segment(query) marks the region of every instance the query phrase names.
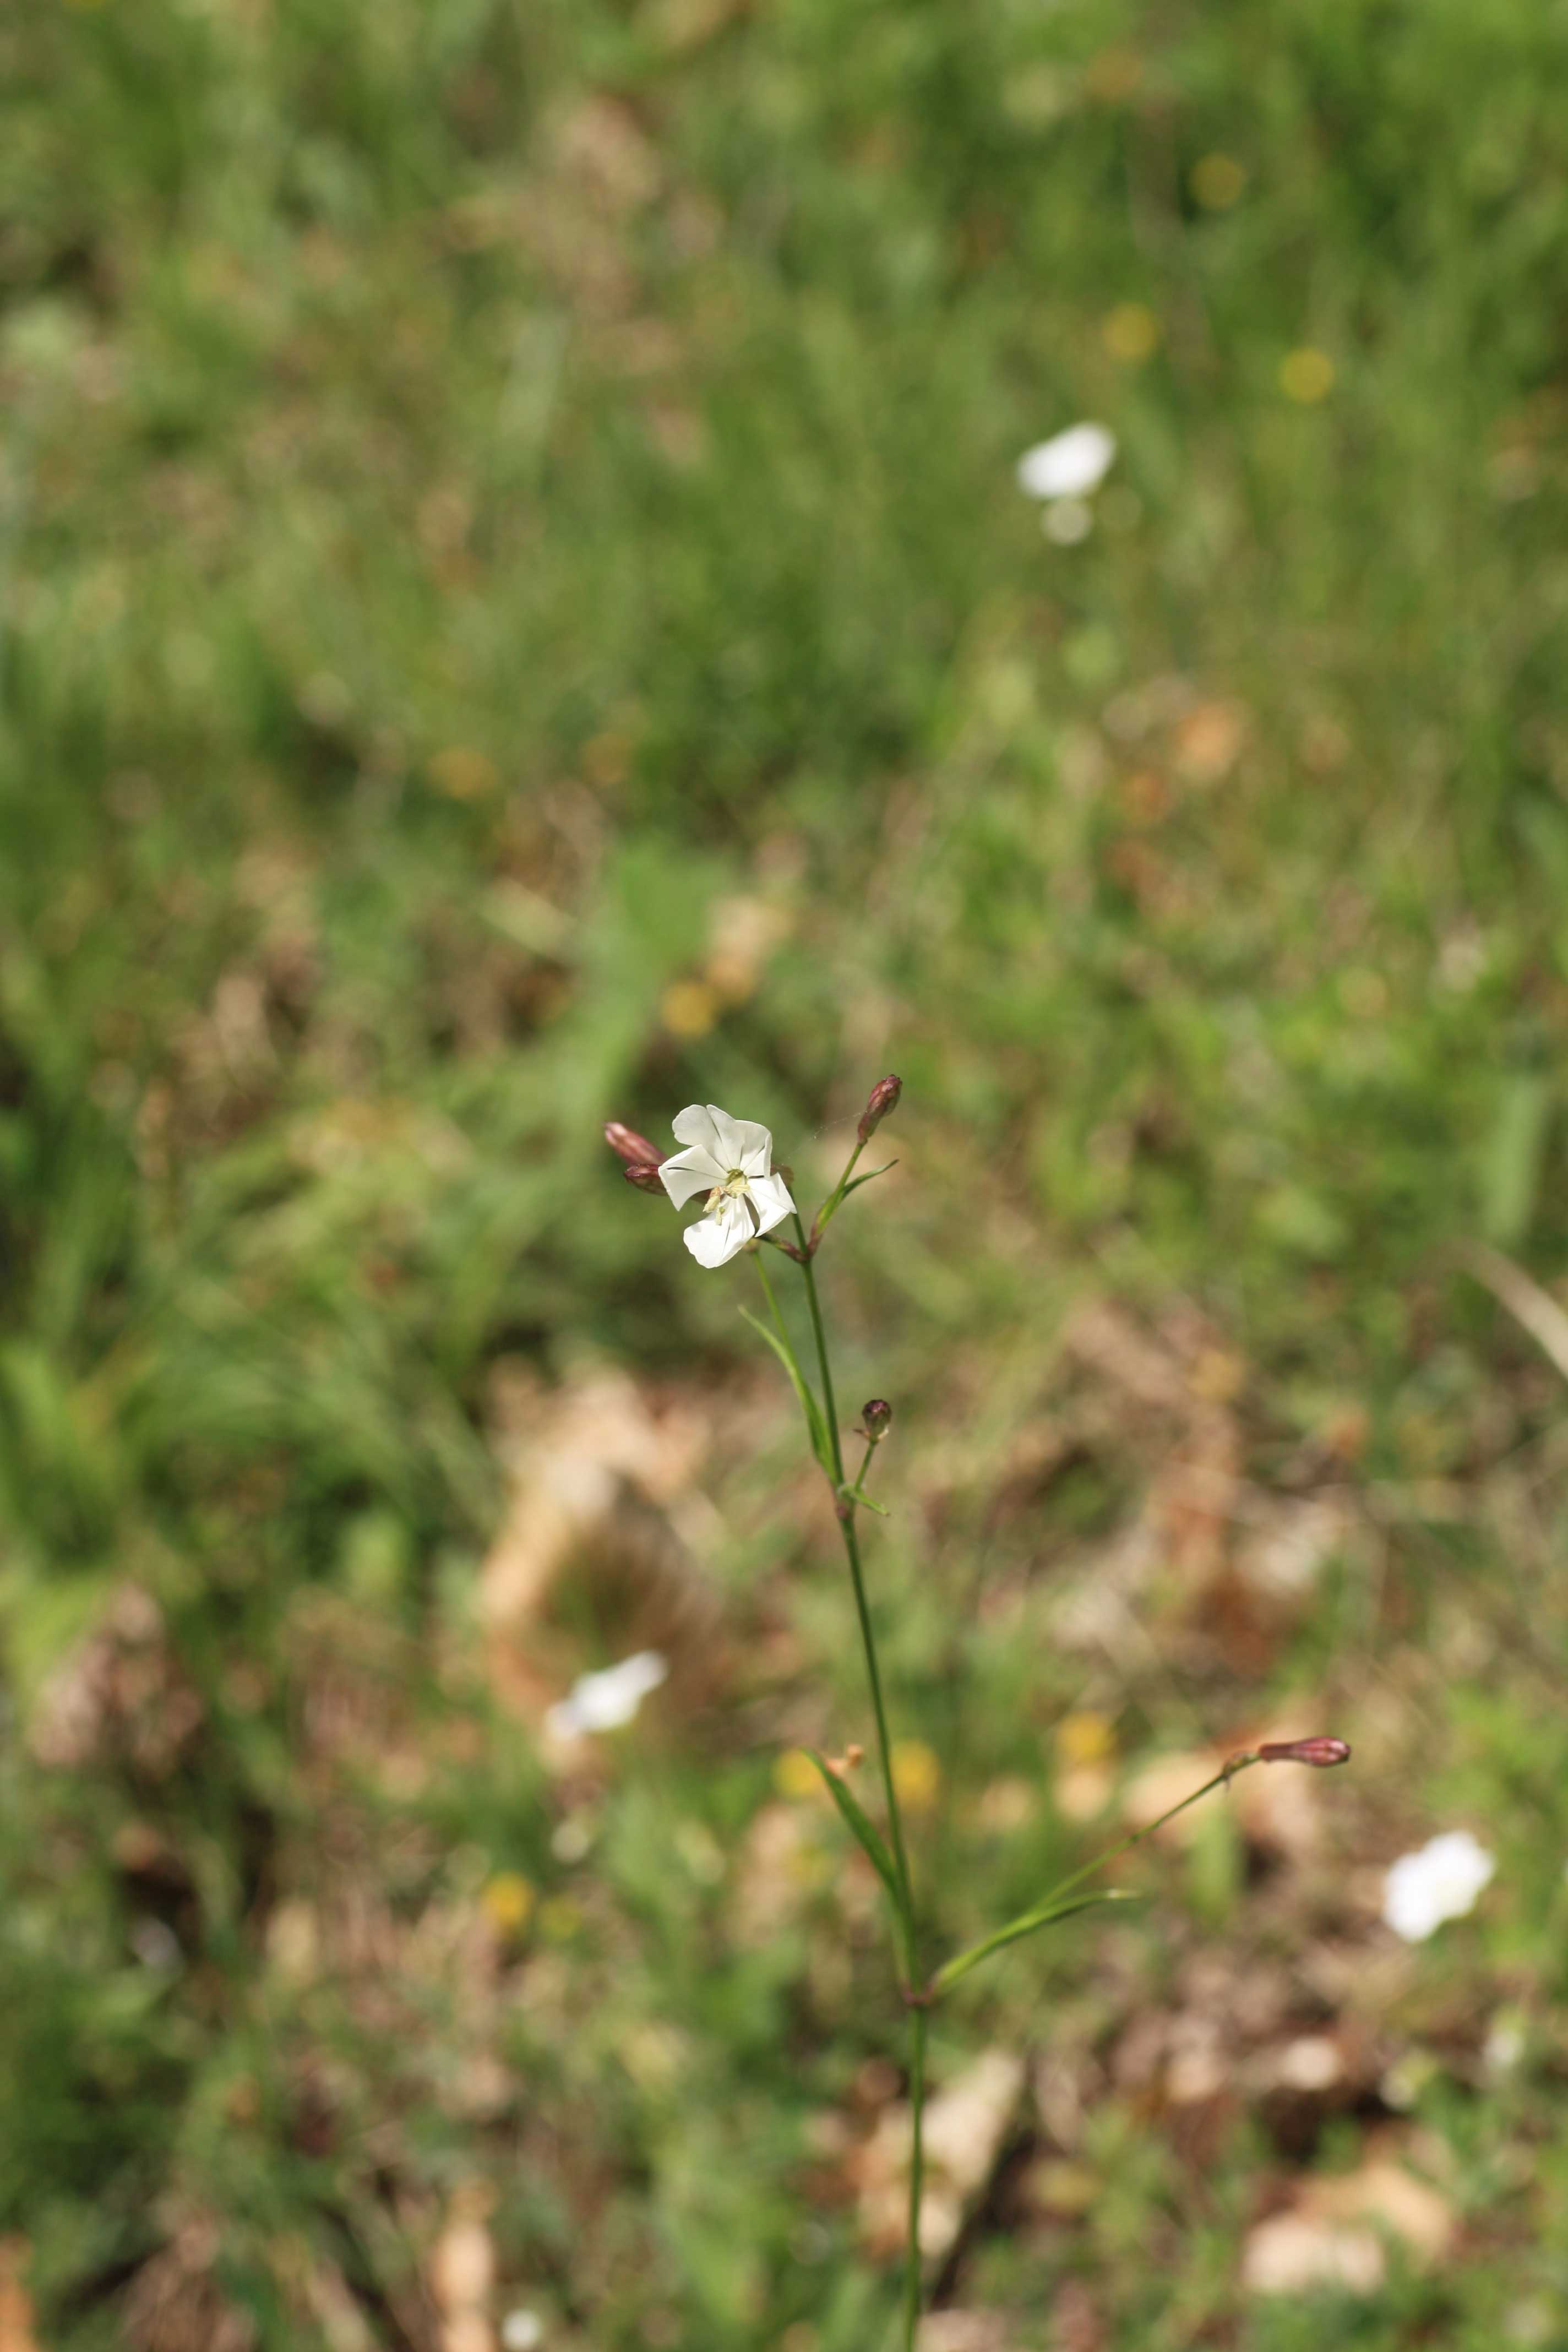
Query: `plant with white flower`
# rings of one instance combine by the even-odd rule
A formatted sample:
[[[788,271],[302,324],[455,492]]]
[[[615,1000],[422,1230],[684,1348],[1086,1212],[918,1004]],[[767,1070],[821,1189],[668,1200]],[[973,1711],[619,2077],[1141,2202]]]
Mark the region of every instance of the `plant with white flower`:
[[[923,2298],[921,2251],[926,2048],[930,2011],[972,1970],[998,1951],[1099,1903],[1129,1899],[1123,1891],[1089,1885],[1102,1864],[1254,1764],[1287,1761],[1321,1768],[1348,1761],[1348,1745],[1329,1735],[1269,1744],[1234,1755],[1205,1786],[1052,1887],[1024,1913],[932,1968],[924,1964],[928,1930],[916,1901],[895,1776],[875,1623],[859,1543],[858,1512],[887,1513],[866,1491],[873,1460],[892,1427],[893,1407],[879,1396],[864,1404],[856,1432],[866,1450],[852,1476],[847,1470],[815,1262],[832,1222],[846,1200],[893,1166],[858,1171],[866,1145],[900,1102],[901,1080],[890,1073],[871,1088],[845,1168],[807,1227],[792,1194],[790,1171],[774,1167],[770,1129],[710,1104],[688,1106],[672,1121],[680,1151],[667,1155],[639,1132],[616,1120],[605,1124],[605,1135],[635,1188],[665,1193],[678,1209],[701,1197],[700,1213],[681,1236],[698,1265],[714,1270],[745,1255],[755,1261],[767,1317],[740,1309],[783,1366],[801,1408],[810,1448],[832,1491],[860,1637],[875,1735],[884,1825],[879,1827],[851,1783],[864,1748],[847,1740],[842,1759],[811,1752],[829,1795],[880,1880],[889,1916],[900,1996],[908,2017],[910,2132],[908,2219],[900,2314],[903,2352],[912,2352]],[[639,1655],[579,1685],[563,1705],[576,1729],[623,1720],[663,1663]],[[815,1359],[815,1380],[801,1362],[767,1268],[769,1252],[780,1252],[800,1270]],[[1067,452],[1102,473],[1114,445]],[[1067,477],[1042,467],[1031,486],[1043,493]],[[779,1233],[787,1219],[795,1239]]]

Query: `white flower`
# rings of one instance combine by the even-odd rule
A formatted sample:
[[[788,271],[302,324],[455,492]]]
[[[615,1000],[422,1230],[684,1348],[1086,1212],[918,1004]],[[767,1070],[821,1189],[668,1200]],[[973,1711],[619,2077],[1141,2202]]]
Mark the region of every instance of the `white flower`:
[[[549,1707],[544,1720],[549,1733],[563,1738],[618,1728],[633,1720],[645,1696],[666,1680],[668,1670],[665,1657],[649,1650],[631,1655],[609,1668],[580,1677],[566,1697]]]
[[[700,1265],[713,1268],[727,1263],[759,1233],[765,1233],[794,1211],[795,1204],[782,1179],[771,1171],[772,1134],[756,1122],[735,1119],[715,1105],[686,1108],[672,1122],[675,1138],[690,1148],[665,1160],[658,1169],[659,1179],[678,1209],[700,1191],[708,1192],[703,1216],[682,1234],[687,1247]]]
[[[525,2306],[519,2306],[509,2312],[503,2320],[500,2334],[505,2352],[535,2352],[545,2341],[544,2325],[537,2313]]]
[[[1416,1852],[1399,1857],[1386,1874],[1383,1911],[1384,1922],[1408,1942],[1426,1940],[1444,1921],[1467,1915],[1495,1873],[1496,1860],[1467,1830],[1440,1834]]]
[[[1020,486],[1027,495],[1044,499],[1083,499],[1096,490],[1115,458],[1117,446],[1115,436],[1105,425],[1093,422],[1082,422],[1032,447],[1019,459],[1016,472]]]

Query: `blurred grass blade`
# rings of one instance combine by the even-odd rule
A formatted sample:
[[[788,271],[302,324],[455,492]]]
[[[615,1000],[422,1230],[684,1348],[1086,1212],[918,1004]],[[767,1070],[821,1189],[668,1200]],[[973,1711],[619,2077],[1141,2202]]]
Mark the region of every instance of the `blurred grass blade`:
[[[826,1423],[817,1402],[787,1343],[743,1305],[740,1309],[742,1318],[763,1338],[785,1369],[805,1413],[813,1452],[819,1464],[831,1478],[835,1475]]]
[[[931,1990],[938,1995],[945,1993],[976,1965],[1011,1943],[1097,1905],[1137,1899],[1131,1890],[1109,1889],[1074,1895],[1058,1902],[1047,1901],[1021,1915],[948,1962],[931,1978]]]
[[[1470,1270],[1528,1331],[1563,1376],[1568,1379],[1568,1317],[1556,1301],[1519,1267],[1494,1250],[1473,1244],[1462,1254]]]
[[[806,1750],[816,1767],[843,1819],[879,1873],[900,1916],[902,1913],[902,1900],[892,1859],[885,1842],[846,1782],[831,1769],[824,1757],[816,1749]]]
[[[1517,1073],[1505,1087],[1482,1157],[1480,1171],[1480,1220],[1483,1240],[1495,1247],[1507,1250],[1521,1244],[1534,1220],[1545,1168],[1551,1122],[1556,1094],[1556,1079],[1543,1072]]]

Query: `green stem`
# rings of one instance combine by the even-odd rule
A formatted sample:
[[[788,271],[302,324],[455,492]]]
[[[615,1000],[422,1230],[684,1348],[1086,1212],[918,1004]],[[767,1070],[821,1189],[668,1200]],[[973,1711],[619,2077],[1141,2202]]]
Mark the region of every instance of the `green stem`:
[[[813,1224],[811,1248],[816,1247],[842,1201],[858,1159],[865,1148],[865,1143],[858,1139],[850,1157],[832,1193],[817,1212]],[[803,1232],[801,1237],[804,1244],[805,1236]],[[797,1229],[800,1222],[797,1215]]]
[[[796,1211],[794,1222],[803,1255],[801,1259],[819,1367],[836,1475],[839,1486],[844,1485],[843,1459],[831,1373],[812,1261],[802,1220]]]
[[[910,2010],[910,2082],[912,2130],[909,2187],[908,2244],[905,2273],[903,2312],[904,2352],[914,2352],[921,2305],[921,2271],[920,2224],[923,2181],[922,2126],[927,2020],[927,2011],[923,2005]]]
[[[855,1525],[855,1506],[840,1490],[834,1497],[850,1571],[878,1734],[879,1757],[894,1857],[903,1905],[903,1923],[912,1984],[914,1924],[911,1884],[891,1765],[891,1748],[875,1641]],[[830,1366],[812,1263],[808,1254],[802,1263],[824,1394],[831,1449],[839,1490],[844,1488],[844,1468]],[[805,1239],[797,1213],[796,1229]]]
[[[902,1902],[905,1955],[910,1989],[914,1990],[914,1920],[911,1882],[891,1765],[891,1748],[876,1647],[851,1505],[847,1504],[840,1523],[850,1571],[878,1734],[879,1748],[895,1866]]]
[[[855,1521],[856,1506],[846,1490],[842,1449],[830,1364],[810,1251],[798,1212],[795,1220],[823,1392],[836,1483],[835,1502],[850,1573],[876,1725],[879,1759],[900,1900],[894,1925],[908,1990],[915,1992],[917,1952],[912,1885],[891,1763],[891,1747],[879,1668]],[[923,2182],[923,2105],[927,2019],[923,2001],[910,2004],[910,2089],[912,2129],[908,2243],[903,2299],[905,2352],[912,2352],[922,2299],[919,2230]],[[868,1444],[857,1485],[862,1483],[874,1447]]]

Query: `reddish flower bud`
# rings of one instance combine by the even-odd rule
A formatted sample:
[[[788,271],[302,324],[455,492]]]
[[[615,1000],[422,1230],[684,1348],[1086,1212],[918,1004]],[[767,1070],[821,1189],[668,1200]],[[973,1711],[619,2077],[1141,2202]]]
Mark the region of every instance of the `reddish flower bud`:
[[[863,1433],[873,1444],[879,1443],[889,1430],[893,1415],[893,1410],[889,1402],[881,1399],[872,1399],[862,1407]]]
[[[664,1190],[660,1180],[658,1164],[646,1161],[628,1161],[623,1170],[624,1179],[638,1189],[658,1193]]]
[[[657,1168],[667,1155],[646,1138],[619,1121],[606,1121],[604,1129],[605,1140],[629,1167],[640,1164]]]
[[[1352,1753],[1350,1745],[1342,1738],[1331,1736],[1314,1736],[1294,1741],[1262,1743],[1257,1752],[1262,1761],[1289,1760],[1319,1768],[1329,1768],[1347,1762]]]
[[[901,1077],[890,1073],[878,1081],[871,1092],[858,1126],[858,1139],[862,1145],[868,1142],[883,1119],[896,1108],[901,1094]]]

